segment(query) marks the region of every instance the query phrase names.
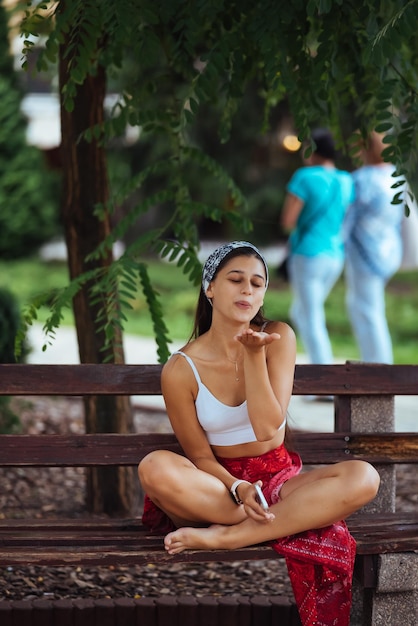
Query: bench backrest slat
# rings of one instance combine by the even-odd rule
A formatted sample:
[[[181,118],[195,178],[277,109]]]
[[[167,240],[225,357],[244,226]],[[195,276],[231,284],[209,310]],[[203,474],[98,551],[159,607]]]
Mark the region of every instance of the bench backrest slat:
[[[0,466],[37,466],[41,467],[54,466],[68,467],[85,466],[136,465],[149,451],[162,448],[175,451],[181,451],[173,434],[101,434],[83,435],[1,435],[0,440]],[[377,463],[418,463],[418,433],[395,433],[354,435],[349,433],[293,433],[294,448],[301,454],[305,464],[325,464],[353,458],[365,459]]]
[[[85,364],[70,365],[0,364],[0,395],[31,395],[35,396],[44,395],[82,396],[99,395],[161,395],[160,381],[161,365],[141,365]]]
[[[16,364],[0,364],[0,395],[66,395],[70,396],[97,395],[161,395],[160,381],[161,365],[124,365],[102,364],[51,365]],[[363,363],[349,363],[342,365],[296,365],[293,394],[297,395],[312,394],[341,395],[418,395],[418,365],[370,365]]]

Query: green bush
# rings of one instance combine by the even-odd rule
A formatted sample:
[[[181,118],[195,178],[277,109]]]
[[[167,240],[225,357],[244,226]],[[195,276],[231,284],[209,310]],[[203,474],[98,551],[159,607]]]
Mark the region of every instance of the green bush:
[[[0,363],[15,363],[16,361],[14,350],[15,339],[20,322],[20,312],[16,297],[7,289],[0,287]]]
[[[22,431],[21,423],[19,418],[13,411],[10,407],[10,403],[11,401],[10,397],[4,396],[0,396],[0,434],[18,434]]]
[[[20,314],[18,304],[16,298],[9,290],[0,288],[0,363],[15,363],[16,361],[14,350],[15,337],[20,323]],[[0,396],[0,434],[16,433],[20,432],[20,422],[19,417],[15,414],[11,408],[11,401],[10,397],[4,396]],[[23,348],[23,356],[27,353],[27,349]]]
[[[48,169],[44,154],[37,148],[28,145],[26,139],[27,121],[21,110],[23,94],[9,49],[8,15],[4,7],[0,6],[0,257],[7,259],[27,257],[59,231],[59,175]]]
[[[9,86],[9,82],[0,75],[0,252],[0,256],[7,259],[24,257],[29,255],[58,232],[58,177],[47,169],[45,160],[40,150],[27,144],[25,135],[26,123],[20,111],[20,93]]]

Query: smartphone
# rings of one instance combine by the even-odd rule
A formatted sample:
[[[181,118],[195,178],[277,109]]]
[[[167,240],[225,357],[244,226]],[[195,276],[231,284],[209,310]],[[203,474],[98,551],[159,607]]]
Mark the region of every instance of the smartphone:
[[[258,502],[266,512],[269,508],[269,506],[259,485],[255,484],[254,486],[256,491],[256,498]]]

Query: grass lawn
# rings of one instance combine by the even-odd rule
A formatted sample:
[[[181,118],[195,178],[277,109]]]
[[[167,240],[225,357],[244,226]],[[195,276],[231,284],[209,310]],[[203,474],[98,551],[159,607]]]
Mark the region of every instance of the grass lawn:
[[[386,295],[387,315],[394,346],[395,363],[418,363],[418,272],[409,272],[396,274],[388,285]],[[157,261],[149,261],[151,280],[158,290],[167,326],[172,339],[187,340],[192,330],[194,308],[197,300],[197,290],[176,266]],[[68,274],[66,265],[61,263],[45,263],[37,259],[27,259],[16,261],[0,262],[0,287],[7,287],[16,295],[22,308],[41,292],[58,289],[68,282]],[[341,279],[329,297],[326,306],[327,321],[335,356],[341,358],[358,359],[359,355],[351,330],[344,304],[345,290],[344,283]],[[288,286],[276,279],[273,271],[271,281],[265,301],[265,313],[269,318],[289,321],[288,314],[291,296]],[[125,311],[128,319],[125,325],[125,332],[143,336],[153,336],[152,324],[143,295],[140,292],[132,303],[132,310]],[[48,308],[42,308],[38,315],[38,321],[42,323],[48,318]],[[69,309],[62,324],[73,325],[72,314]]]

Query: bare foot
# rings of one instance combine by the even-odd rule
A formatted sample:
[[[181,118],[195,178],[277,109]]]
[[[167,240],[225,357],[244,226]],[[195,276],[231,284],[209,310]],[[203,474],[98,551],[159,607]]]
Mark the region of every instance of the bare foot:
[[[170,554],[176,554],[188,549],[210,549],[221,548],[221,538],[226,527],[221,525],[212,525],[206,528],[182,527],[168,534],[164,540],[165,549]]]

